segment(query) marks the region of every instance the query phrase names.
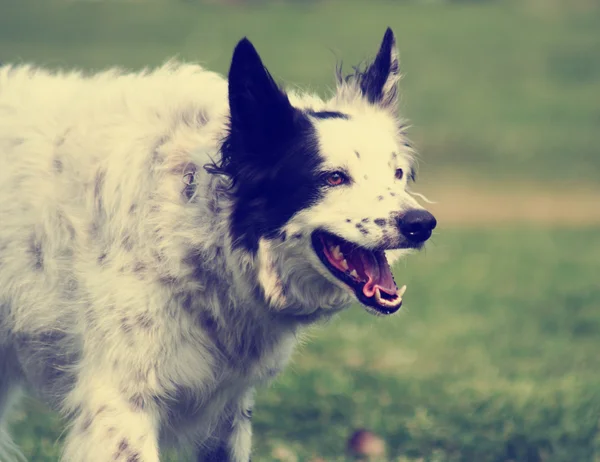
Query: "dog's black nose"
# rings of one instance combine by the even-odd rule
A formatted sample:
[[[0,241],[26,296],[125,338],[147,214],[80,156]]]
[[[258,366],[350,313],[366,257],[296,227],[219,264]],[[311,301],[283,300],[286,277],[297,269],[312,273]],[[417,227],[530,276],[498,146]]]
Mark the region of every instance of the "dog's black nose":
[[[423,210],[410,210],[401,216],[398,221],[398,225],[402,234],[409,240],[413,242],[425,242],[431,235],[433,230],[437,224],[435,217],[427,211]]]

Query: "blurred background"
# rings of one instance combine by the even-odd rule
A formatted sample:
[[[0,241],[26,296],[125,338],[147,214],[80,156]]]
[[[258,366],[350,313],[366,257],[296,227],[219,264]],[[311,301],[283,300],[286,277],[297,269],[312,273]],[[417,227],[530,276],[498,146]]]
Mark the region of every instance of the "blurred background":
[[[173,55],[226,74],[233,46],[244,35],[251,39],[277,80],[327,95],[333,85],[334,62],[342,58],[347,67],[375,54],[387,25],[395,30],[403,69],[401,112],[412,121],[412,135],[421,157],[417,190],[436,202],[429,207],[441,222],[430,246],[396,266],[396,280],[409,286],[401,314],[378,320],[356,306],[325,326],[314,328],[285,373],[268,389],[260,391],[255,414],[255,461],[347,461],[362,452],[375,461],[600,461],[600,0],[468,0],[156,1],[0,1],[0,62],[30,62],[55,68],[81,67],[92,70],[117,65],[135,70],[162,63]],[[57,462],[63,422],[36,401],[26,400],[13,416],[12,426],[18,442],[31,462]],[[369,430],[350,440],[357,429]]]

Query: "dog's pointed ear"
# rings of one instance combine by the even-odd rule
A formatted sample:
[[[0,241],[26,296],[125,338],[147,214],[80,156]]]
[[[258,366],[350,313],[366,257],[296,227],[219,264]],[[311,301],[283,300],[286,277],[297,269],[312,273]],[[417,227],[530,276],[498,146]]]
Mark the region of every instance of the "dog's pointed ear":
[[[244,152],[267,158],[279,141],[285,140],[293,131],[295,110],[291,105],[286,94],[279,88],[270,74],[263,64],[257,51],[248,39],[244,38],[237,45],[234,51],[228,78],[229,103],[230,107],[230,131]]]
[[[392,109],[397,105],[398,99],[398,82],[400,78],[398,50],[397,52],[395,37],[393,31],[388,27],[386,31],[378,53],[373,63],[365,71],[360,81],[360,88],[363,95],[370,103],[377,104],[383,107]]]

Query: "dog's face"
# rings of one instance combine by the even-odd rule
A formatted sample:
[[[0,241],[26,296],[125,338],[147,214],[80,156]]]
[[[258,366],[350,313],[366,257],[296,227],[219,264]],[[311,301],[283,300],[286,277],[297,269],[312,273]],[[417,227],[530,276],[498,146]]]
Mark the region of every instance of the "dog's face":
[[[260,270],[258,278],[268,299],[277,308],[296,303],[299,298],[312,301],[309,291],[319,292],[314,301],[324,300],[322,292],[327,292],[330,308],[335,309],[356,299],[377,314],[392,314],[400,308],[405,287],[399,289],[393,279],[387,255],[421,247],[436,227],[436,219],[419,205],[407,189],[408,182],[414,179],[412,151],[396,114],[397,102],[398,60],[393,33],[388,28],[376,58],[366,69],[338,82],[338,93],[328,102],[286,94],[276,86],[250,42],[244,39],[236,46],[229,75],[230,129],[223,146],[223,170],[232,180],[233,209],[231,219],[231,232],[236,244],[257,255]]]

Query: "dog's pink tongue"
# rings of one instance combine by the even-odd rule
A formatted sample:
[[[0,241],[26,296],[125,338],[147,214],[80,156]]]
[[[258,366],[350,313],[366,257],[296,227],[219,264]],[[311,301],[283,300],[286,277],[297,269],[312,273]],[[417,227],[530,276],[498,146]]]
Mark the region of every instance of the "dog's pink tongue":
[[[368,279],[363,288],[363,293],[368,297],[373,297],[377,288],[390,295],[395,295],[398,290],[393,278],[390,267],[383,253],[376,253],[361,251],[360,256],[363,271]]]

